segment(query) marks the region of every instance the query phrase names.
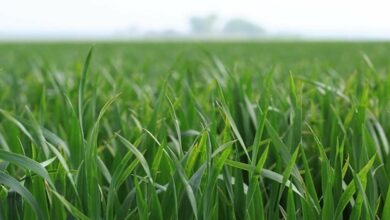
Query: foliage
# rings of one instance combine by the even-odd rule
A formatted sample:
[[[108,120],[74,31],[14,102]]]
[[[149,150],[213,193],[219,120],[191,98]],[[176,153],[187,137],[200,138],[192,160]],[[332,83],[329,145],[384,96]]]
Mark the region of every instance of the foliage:
[[[387,52],[390,48],[388,43],[290,43],[286,42],[250,43],[101,43],[87,54],[89,45],[80,43],[14,44],[0,44],[0,219],[289,219],[389,219],[390,195],[389,188],[390,78]]]

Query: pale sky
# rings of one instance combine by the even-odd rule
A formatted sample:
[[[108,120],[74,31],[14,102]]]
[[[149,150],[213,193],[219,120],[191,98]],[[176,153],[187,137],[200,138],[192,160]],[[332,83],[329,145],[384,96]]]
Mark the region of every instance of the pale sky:
[[[215,13],[221,20],[238,17],[246,19],[259,25],[271,33],[286,32],[312,37],[375,38],[390,39],[390,1],[380,0],[361,1],[355,0],[264,0],[241,0],[237,1],[223,0],[163,0],[159,1],[145,0],[140,1],[130,0],[0,0],[0,36],[26,36],[33,35],[48,36],[52,35],[87,36],[103,36],[126,30],[133,26],[142,31],[172,29],[184,32],[189,29],[188,19],[193,16],[202,16]]]

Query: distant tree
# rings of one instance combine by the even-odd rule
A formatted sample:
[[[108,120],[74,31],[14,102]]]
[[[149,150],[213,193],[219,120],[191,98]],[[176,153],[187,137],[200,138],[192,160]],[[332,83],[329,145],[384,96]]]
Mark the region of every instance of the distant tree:
[[[217,19],[218,18],[214,15],[208,15],[210,16],[202,17],[193,17],[190,19],[191,29],[192,33],[197,34],[210,34],[215,32],[216,30],[215,23]]]
[[[265,32],[264,29],[253,23],[242,19],[230,19],[225,25],[223,29],[223,33],[229,35],[259,35],[264,33]]]

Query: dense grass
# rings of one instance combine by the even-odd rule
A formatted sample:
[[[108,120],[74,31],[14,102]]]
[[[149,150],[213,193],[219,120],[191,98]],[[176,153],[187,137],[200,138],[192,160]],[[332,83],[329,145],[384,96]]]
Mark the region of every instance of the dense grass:
[[[390,159],[389,150],[390,124],[390,43],[273,43],[167,43],[99,44],[90,52],[90,44],[0,44],[0,219],[163,219],[390,219]]]

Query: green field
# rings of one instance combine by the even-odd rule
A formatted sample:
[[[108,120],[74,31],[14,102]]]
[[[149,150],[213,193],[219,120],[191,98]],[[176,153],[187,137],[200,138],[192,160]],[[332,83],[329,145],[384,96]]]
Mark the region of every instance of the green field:
[[[207,219],[324,219],[390,219],[390,148],[390,43],[297,42],[199,43],[179,42],[101,43],[95,44],[92,50],[90,43],[0,43],[0,219]]]

